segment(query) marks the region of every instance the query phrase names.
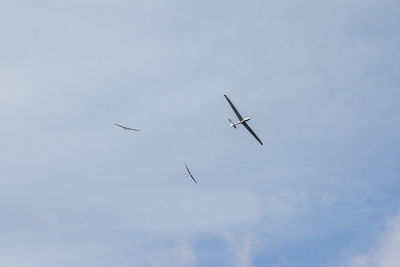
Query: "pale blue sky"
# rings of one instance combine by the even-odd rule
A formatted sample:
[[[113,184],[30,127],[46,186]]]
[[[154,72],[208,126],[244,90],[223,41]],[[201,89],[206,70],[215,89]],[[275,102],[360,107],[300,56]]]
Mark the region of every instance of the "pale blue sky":
[[[0,148],[0,213],[0,265],[5,267],[90,266],[254,266],[295,267],[326,266],[341,267],[400,266],[400,260],[388,252],[400,247],[399,193],[400,151],[400,34],[400,3],[396,1],[219,1],[92,1],[6,1],[0,1]],[[226,93],[244,116],[252,117],[250,123],[265,145],[261,147],[244,128],[230,129],[228,119],[236,117],[222,96]],[[200,184],[196,185],[185,176],[184,161],[188,164]],[[124,132],[112,124],[119,123],[144,130],[138,133]]]

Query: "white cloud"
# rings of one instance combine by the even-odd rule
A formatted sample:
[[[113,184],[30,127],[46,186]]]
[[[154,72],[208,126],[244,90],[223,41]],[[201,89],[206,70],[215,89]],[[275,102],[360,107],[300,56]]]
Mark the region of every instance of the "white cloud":
[[[349,266],[354,267],[396,267],[400,266],[400,215],[397,215],[388,222],[387,226],[387,230],[381,234],[377,243],[368,253],[356,255],[351,260]]]
[[[195,266],[196,260],[196,256],[190,245],[190,244],[183,243],[181,244],[176,244],[175,246],[162,249],[152,255],[148,255],[151,259],[151,266],[157,267],[160,266]]]
[[[232,258],[231,258],[233,266],[238,267],[248,267],[252,266],[252,262],[254,254],[260,247],[259,241],[254,235],[250,234],[246,234],[237,236],[227,233],[225,237],[228,244],[232,253]]]

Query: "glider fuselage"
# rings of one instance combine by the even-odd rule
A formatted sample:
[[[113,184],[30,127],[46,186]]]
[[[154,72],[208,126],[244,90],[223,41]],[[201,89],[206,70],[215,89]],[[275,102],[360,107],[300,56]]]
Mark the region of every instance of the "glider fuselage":
[[[230,127],[231,125],[231,127],[235,127],[240,124],[244,124],[243,123],[248,121],[252,118],[246,117],[248,118],[245,118],[242,120],[236,123],[231,123]]]

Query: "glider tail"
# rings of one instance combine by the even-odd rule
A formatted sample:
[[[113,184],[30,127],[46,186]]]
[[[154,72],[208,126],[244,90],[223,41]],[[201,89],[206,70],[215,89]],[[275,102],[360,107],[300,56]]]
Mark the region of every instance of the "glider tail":
[[[234,127],[236,130],[236,126],[231,119],[229,119],[230,125],[230,127]]]

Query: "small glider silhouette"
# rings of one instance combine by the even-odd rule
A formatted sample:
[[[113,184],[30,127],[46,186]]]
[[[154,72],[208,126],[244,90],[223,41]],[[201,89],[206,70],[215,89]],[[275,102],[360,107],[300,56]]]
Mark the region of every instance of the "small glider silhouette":
[[[140,130],[131,128],[117,124],[114,123],[114,125],[115,125],[125,130],[137,131],[141,131]]]
[[[196,184],[199,184],[197,182],[191,173],[186,164],[185,162],[185,166],[186,168],[188,173],[184,175],[186,176],[184,177],[191,177]]]

